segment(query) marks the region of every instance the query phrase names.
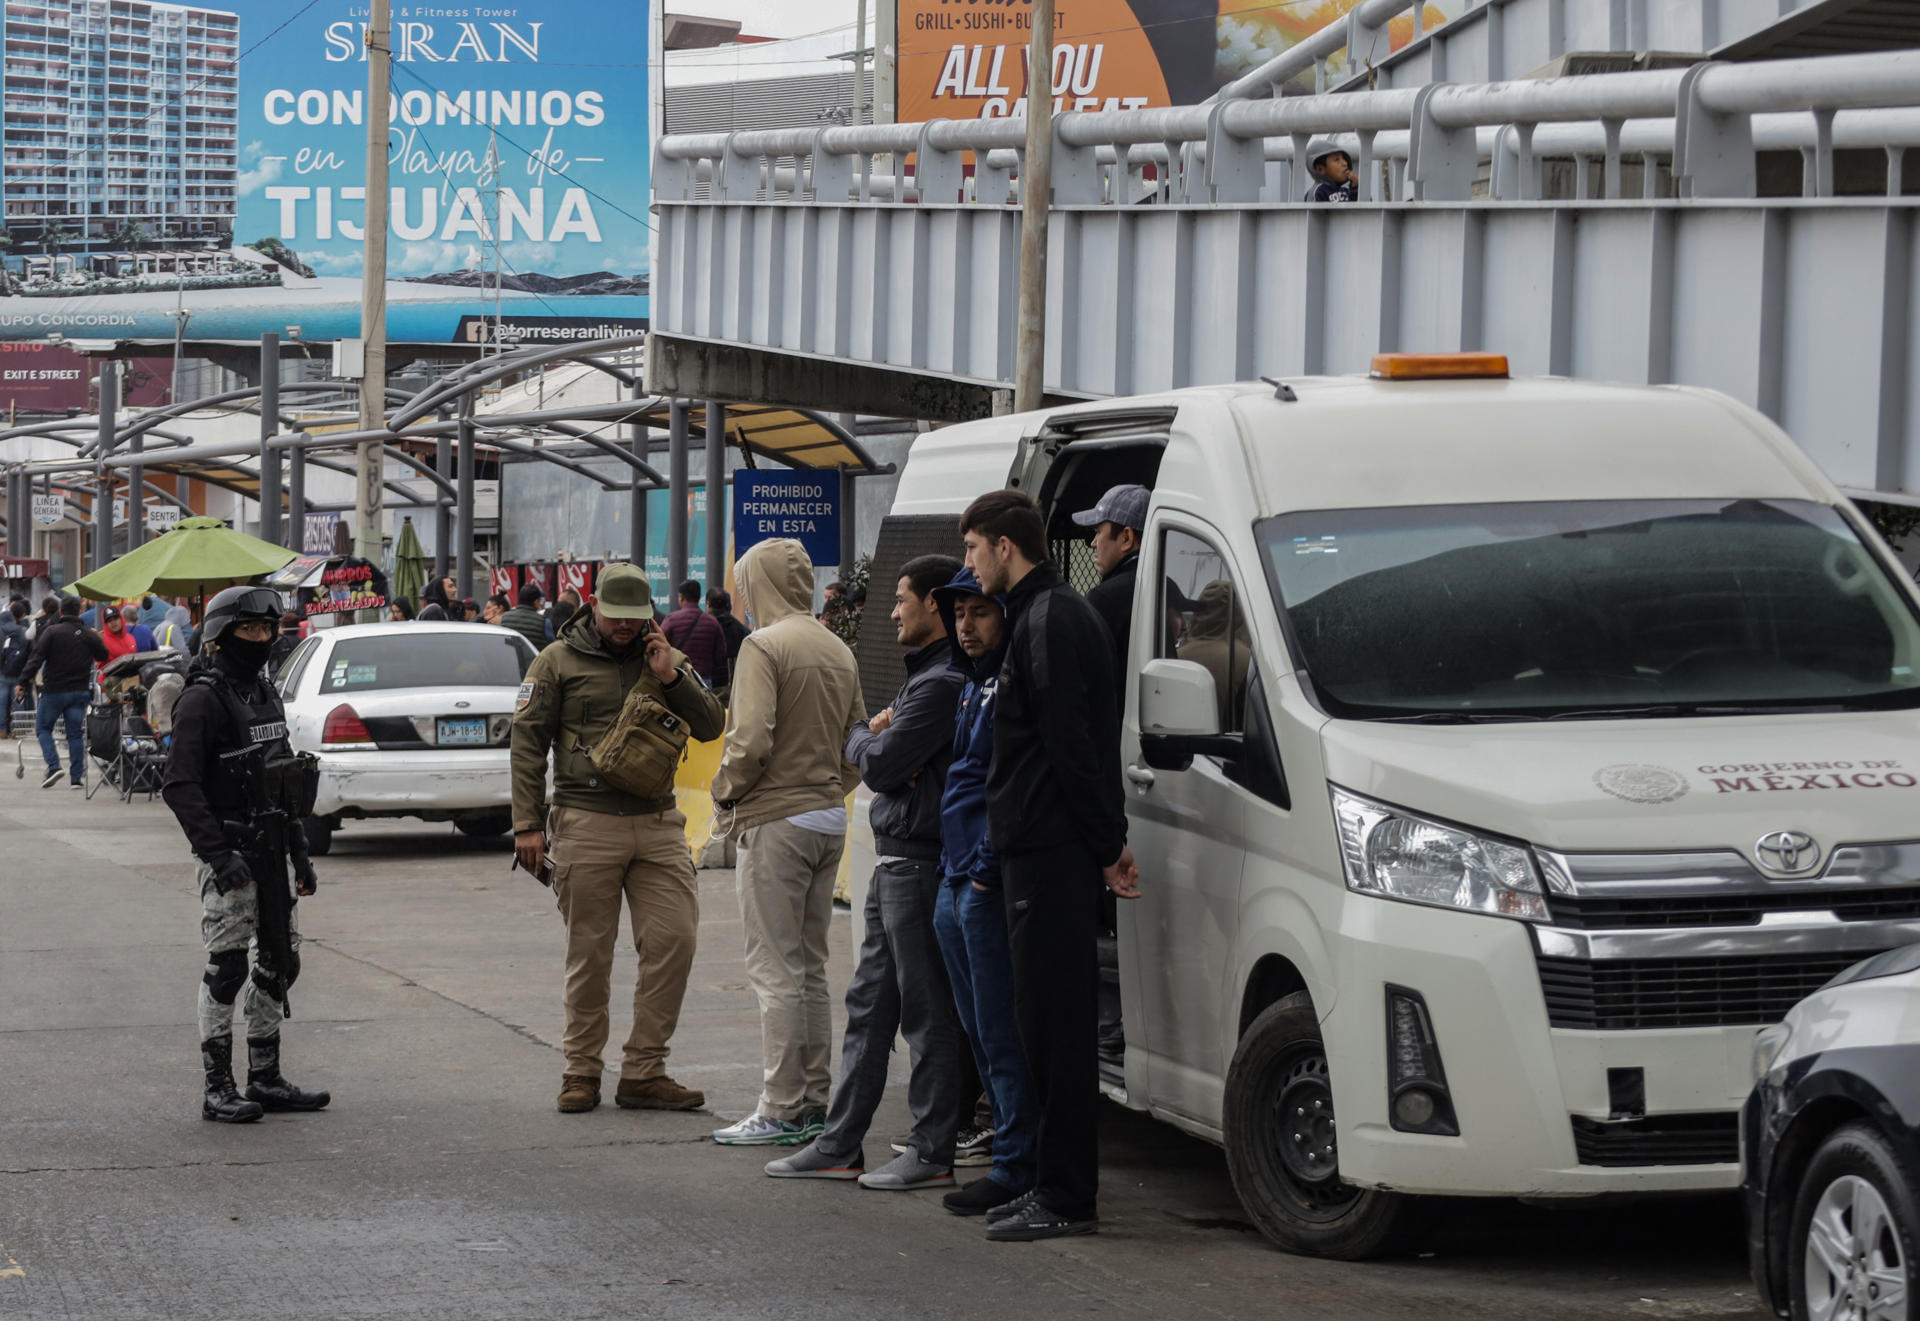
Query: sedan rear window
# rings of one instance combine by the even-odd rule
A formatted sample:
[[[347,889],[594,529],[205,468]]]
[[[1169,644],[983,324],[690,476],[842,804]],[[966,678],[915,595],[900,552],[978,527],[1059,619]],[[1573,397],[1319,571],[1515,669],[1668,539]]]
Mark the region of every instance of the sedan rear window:
[[[520,637],[477,631],[471,634],[424,632],[342,640],[327,659],[319,690],[323,694],[438,687],[518,686],[535,655],[530,645]]]

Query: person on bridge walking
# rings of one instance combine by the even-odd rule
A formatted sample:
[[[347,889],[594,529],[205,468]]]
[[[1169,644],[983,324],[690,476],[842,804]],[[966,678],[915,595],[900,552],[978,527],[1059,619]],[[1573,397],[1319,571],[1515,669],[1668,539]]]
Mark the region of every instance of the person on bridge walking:
[[[529,642],[537,653],[545,648],[550,641],[546,629],[546,621],[541,609],[544,598],[539,585],[528,583],[521,586],[518,593],[518,604],[503,614],[496,622],[520,634]]]
[[[1356,201],[1358,176],[1349,155],[1335,145],[1333,139],[1322,137],[1310,140],[1306,150],[1308,170],[1313,183],[1306,193],[1305,201],[1318,203],[1348,203]]]
[[[110,652],[99,634],[80,623],[81,603],[78,597],[48,598],[49,602],[57,601],[58,619],[42,623],[15,691],[22,701],[37,676],[41,690],[35,712],[35,727],[46,769],[41,788],[52,788],[63,776],[53,734],[56,720],[64,723],[69,754],[70,788],[82,789],[84,772],[84,715],[90,696],[93,666],[109,660]]]
[[[842,641],[812,620],[813,566],[800,541],[776,538],[753,545],[736,563],[735,580],[754,630],[743,645],[733,684],[723,757],[713,780],[717,833],[736,836],[739,858],[736,873],[745,932],[748,977],[760,1005],[764,1086],[755,1112],[712,1136],[725,1145],[800,1145],[823,1132],[830,1089],[831,1014],[826,969],[833,890],[847,830],[846,800],[860,774],[842,755],[848,732],[866,717],[854,656]]]
[[[840,1084],[834,1092],[823,1132],[807,1148],[765,1166],[770,1177],[856,1179],[865,1187],[893,1191],[952,1185],[956,1134],[974,1093],[962,1080],[962,1035],[950,985],[934,929],[936,903],[941,887],[941,799],[954,749],[955,710],[963,676],[953,666],[947,628],[933,594],[961,569],[954,557],[932,554],[908,561],[900,572],[892,615],[899,643],[908,649],[906,681],[889,707],[851,729],[844,752],[874,795],[870,816],[877,858],[865,904],[865,933],[846,999],[847,1019]],[[908,1100],[915,1122],[903,1153],[879,1169],[866,1172],[862,1143],[886,1089],[889,1059],[896,1034],[905,1034],[910,1050]]]
[[[728,679],[726,668],[728,649],[726,634],[718,621],[701,609],[701,584],[689,578],[677,589],[678,607],[666,617],[661,626],[669,641],[686,653],[702,679],[712,688],[724,687]]]
[[[1098,614],[1048,560],[1045,524],[1031,495],[1010,488],[981,495],[968,506],[959,524],[981,592],[1007,601],[1007,653],[996,692],[995,749],[985,788],[991,841],[999,860],[1008,915],[1016,1013],[1041,1108],[1035,1186],[1020,1198],[987,1212],[990,1240],[1023,1241],[1096,1232],[1098,1171],[1097,958],[1101,882],[1121,897],[1137,897],[1137,870],[1127,839],[1119,750],[1120,722],[1110,636]]]
[[[172,742],[161,796],[177,818],[197,861],[202,937],[208,955],[196,1010],[205,1080],[202,1118],[231,1124],[258,1120],[264,1111],[315,1111],[330,1104],[330,1093],[305,1091],[284,1078],[280,1066],[282,1020],[290,1013],[288,994],[301,969],[296,897],[315,894],[317,879],[302,826],[317,787],[317,763],[291,752],[282,700],[265,671],[282,605],[279,594],[262,587],[238,586],[225,589],[209,601],[202,631],[204,645],[172,713]],[[249,1070],[244,1098],[236,1090],[232,1069],[233,1010],[243,986]],[[258,944],[251,978],[248,971],[248,945]]]
[[[550,884],[566,926],[564,1071],[556,1108],[565,1113],[589,1112],[600,1104],[604,1048],[609,1034],[610,977],[623,895],[639,960],[631,1029],[624,1048],[615,1104],[628,1109],[692,1110],[705,1104],[703,1092],[678,1085],[665,1069],[697,943],[698,895],[694,864],[674,792],[674,775],[686,737],[709,742],[723,731],[724,709],[655,625],[650,585],[639,567],[616,563],[602,572],[592,605],[575,613],[529,667],[518,693],[511,742],[516,861],[539,878],[551,862]],[[549,755],[554,765],[551,804],[547,792]]]

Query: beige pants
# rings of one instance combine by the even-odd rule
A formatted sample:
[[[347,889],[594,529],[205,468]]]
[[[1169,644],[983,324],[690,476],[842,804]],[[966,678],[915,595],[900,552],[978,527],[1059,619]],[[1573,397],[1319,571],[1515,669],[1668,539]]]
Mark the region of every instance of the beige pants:
[[[567,928],[564,1053],[566,1074],[599,1077],[604,1069],[601,1054],[609,1034],[610,978],[623,894],[626,900],[639,967],[634,995],[632,1027],[624,1046],[621,1079],[641,1080],[665,1075],[669,1041],[677,1024],[696,947],[698,919],[697,880],[679,811],[626,817],[555,806],[548,817],[554,894]]]
[[[763,1050],[763,1089],[758,1108],[764,1116],[789,1121],[827,1109],[831,1085],[830,1066],[831,1011],[826,972],[833,888],[845,840],[778,821],[753,827],[739,839],[736,874],[745,933],[747,974],[760,1006]]]

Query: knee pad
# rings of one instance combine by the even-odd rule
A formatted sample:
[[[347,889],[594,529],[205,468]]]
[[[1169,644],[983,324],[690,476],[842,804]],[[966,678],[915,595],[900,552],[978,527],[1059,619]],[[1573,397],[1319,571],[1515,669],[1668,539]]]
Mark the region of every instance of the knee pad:
[[[244,948],[210,953],[203,981],[216,1003],[231,1005],[235,1000],[247,976],[247,953]]]

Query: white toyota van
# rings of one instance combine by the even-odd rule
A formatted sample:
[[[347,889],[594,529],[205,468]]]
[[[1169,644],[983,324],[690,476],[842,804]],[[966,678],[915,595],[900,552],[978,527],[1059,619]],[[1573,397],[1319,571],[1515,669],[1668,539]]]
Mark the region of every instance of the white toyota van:
[[[1382,356],[1372,376],[1209,387],[952,426],[915,444],[875,558],[876,600],[911,555],[958,549],[957,515],[981,491],[1010,484],[1032,491],[1046,509],[1056,557],[1083,589],[1095,576],[1070,516],[1122,481],[1152,488],[1132,621],[1121,754],[1142,898],[1120,905],[1113,955],[1125,1045],[1102,1060],[1110,1095],[1223,1146],[1247,1213],[1284,1248],[1350,1258],[1382,1250],[1418,1194],[1559,1196],[1732,1188],[1755,1031],[1858,958],[1920,939],[1920,595],[1871,526],[1773,423],[1715,392],[1507,377],[1496,356]],[[890,698],[897,660],[877,630],[861,655],[871,704]]]

